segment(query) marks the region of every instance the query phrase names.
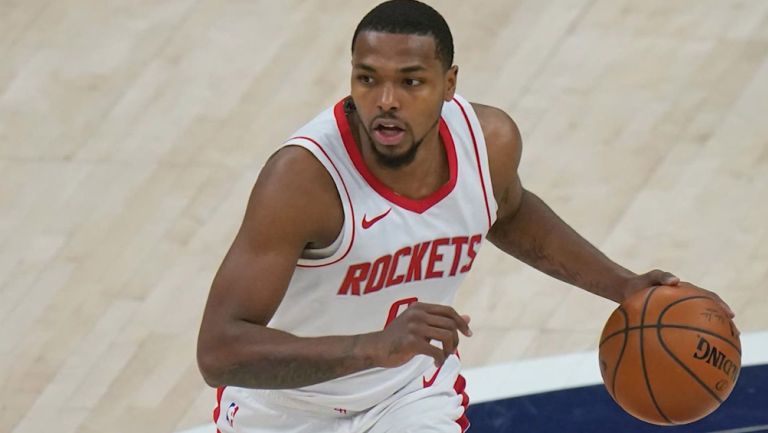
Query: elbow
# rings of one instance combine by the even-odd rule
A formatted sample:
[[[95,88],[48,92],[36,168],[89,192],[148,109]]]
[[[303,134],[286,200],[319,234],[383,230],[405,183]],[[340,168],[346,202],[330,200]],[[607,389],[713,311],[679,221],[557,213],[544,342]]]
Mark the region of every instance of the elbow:
[[[219,375],[209,369],[205,369],[202,365],[199,364],[199,369],[203,378],[204,382],[209,386],[213,388],[219,388],[227,385],[221,380]]]
[[[263,345],[255,344],[252,337],[249,342],[236,326],[222,326],[210,327],[202,326],[198,337],[196,355],[197,364],[202,377],[209,386],[216,388],[228,386],[256,387],[254,365],[258,365],[263,358],[264,354]]]
[[[198,368],[206,384],[214,388],[225,386],[222,379],[222,369],[220,363],[216,361],[216,356],[198,348],[197,359]]]
[[[216,388],[228,385],[226,379],[227,363],[228,355],[221,350],[226,345],[218,344],[213,344],[207,343],[200,337],[197,347],[197,364],[202,377],[207,385]]]

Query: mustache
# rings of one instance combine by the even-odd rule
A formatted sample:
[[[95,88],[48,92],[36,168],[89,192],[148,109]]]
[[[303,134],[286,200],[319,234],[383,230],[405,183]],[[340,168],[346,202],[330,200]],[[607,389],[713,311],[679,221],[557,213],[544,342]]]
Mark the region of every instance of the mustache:
[[[368,125],[369,130],[372,130],[374,123],[378,120],[395,120],[402,123],[403,125],[408,126],[407,122],[406,122],[391,112],[385,112],[385,113],[378,115],[371,119]]]

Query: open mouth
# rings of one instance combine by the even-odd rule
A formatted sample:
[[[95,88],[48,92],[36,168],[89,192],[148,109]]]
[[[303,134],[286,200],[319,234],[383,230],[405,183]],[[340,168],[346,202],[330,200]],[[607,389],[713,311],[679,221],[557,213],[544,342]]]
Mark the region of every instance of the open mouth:
[[[378,143],[386,145],[394,145],[400,143],[404,137],[406,130],[396,123],[390,123],[386,121],[376,121],[373,130],[374,137]]]

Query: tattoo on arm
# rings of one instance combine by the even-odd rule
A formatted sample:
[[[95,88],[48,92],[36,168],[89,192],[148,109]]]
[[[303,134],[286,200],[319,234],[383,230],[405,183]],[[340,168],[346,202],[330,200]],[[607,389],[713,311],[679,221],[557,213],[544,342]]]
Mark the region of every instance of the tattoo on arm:
[[[583,275],[578,271],[550,254],[539,239],[531,239],[531,242],[526,245],[520,245],[516,253],[519,258],[528,264],[557,279],[571,283],[583,283]]]
[[[491,241],[504,251],[531,266],[557,279],[602,295],[612,292],[615,288],[610,286],[612,281],[608,276],[617,271],[619,267],[565,223],[542,201],[528,192],[524,192],[524,203],[516,213],[506,215],[498,220],[489,234]]]
[[[244,387],[267,389],[275,389],[296,388],[319,383],[337,378],[342,376],[373,367],[373,361],[367,358],[359,359],[354,356],[361,335],[354,335],[340,353],[333,356],[319,356],[298,355],[284,356],[277,354],[263,357],[258,360],[242,362],[233,365],[226,373],[227,382]]]

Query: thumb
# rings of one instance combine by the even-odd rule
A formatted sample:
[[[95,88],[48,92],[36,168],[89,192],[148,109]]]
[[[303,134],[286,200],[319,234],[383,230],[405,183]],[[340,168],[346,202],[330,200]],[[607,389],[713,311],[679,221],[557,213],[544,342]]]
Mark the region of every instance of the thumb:
[[[661,285],[675,286],[680,283],[680,279],[672,273],[664,271],[658,270],[654,270],[647,274],[652,281],[652,285],[663,284]]]

